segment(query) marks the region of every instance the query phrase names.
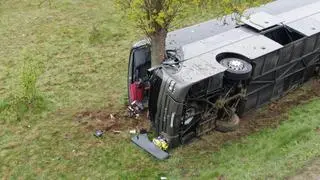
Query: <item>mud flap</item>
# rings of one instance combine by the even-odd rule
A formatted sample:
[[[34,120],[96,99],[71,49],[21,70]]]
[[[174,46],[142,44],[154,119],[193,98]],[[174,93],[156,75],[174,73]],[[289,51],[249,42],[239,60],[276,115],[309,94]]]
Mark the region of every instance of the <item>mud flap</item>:
[[[169,156],[169,154],[168,153],[164,151],[159,148],[149,140],[147,134],[140,134],[135,136],[131,139],[132,141],[132,142],[141,148],[149,153],[156,158],[160,160],[164,160],[168,158]]]

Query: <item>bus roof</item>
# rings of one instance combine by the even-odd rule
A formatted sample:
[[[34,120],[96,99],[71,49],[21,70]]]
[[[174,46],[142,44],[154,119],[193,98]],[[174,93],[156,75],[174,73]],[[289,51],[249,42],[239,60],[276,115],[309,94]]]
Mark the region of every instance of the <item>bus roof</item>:
[[[168,34],[166,43],[167,49],[177,49],[187,44],[220,34],[232,29],[237,26],[235,22],[231,20],[231,16],[227,16],[226,19],[227,24],[225,24],[220,20],[216,19],[205,22],[188,27],[176,30],[169,33]],[[284,15],[289,12],[295,9],[312,3],[319,2],[319,0],[278,0],[273,2],[272,2],[257,8],[252,8],[247,10],[246,13],[248,15],[253,14],[257,12],[264,12],[273,15]]]
[[[263,7],[262,12],[268,14],[267,19],[276,19],[277,25],[273,27],[266,26],[266,29],[256,28],[255,25],[265,22],[264,17],[252,15],[248,18],[254,17],[250,23],[245,26],[235,27],[229,29],[217,30],[217,32],[206,37],[199,31],[192,36],[193,40],[182,38],[181,34],[187,34],[187,29],[180,30],[177,36],[181,36],[180,47],[176,46],[180,56],[181,64],[184,68],[182,68],[176,73],[171,74],[172,77],[177,80],[184,83],[191,84],[225,71],[227,69],[218,63],[216,58],[219,54],[228,53],[238,54],[252,60],[276,51],[284,47],[284,45],[264,35],[265,32],[286,26],[290,28],[303,36],[310,36],[320,33],[320,0],[316,0],[302,6],[274,15],[270,14],[273,12],[265,12],[266,7],[270,7],[270,4]],[[287,2],[292,9],[292,0],[280,0],[281,3]],[[286,7],[281,7],[283,11]],[[198,40],[194,40],[200,37],[203,36]],[[205,24],[206,27],[209,24]],[[276,4],[271,5],[276,6]]]

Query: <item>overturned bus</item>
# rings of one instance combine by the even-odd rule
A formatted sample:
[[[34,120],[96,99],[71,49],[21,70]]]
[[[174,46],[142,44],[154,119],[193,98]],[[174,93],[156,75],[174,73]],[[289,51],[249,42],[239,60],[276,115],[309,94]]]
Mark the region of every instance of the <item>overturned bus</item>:
[[[148,74],[150,66],[150,46],[148,41],[141,41],[134,45],[130,55],[128,77],[130,102],[137,100],[148,104],[149,117],[156,134],[164,137],[170,148],[186,143],[191,139],[202,135],[213,130],[226,132],[235,130],[239,123],[242,115],[252,109],[258,108],[272,100],[279,98],[289,91],[304,83],[319,72],[320,60],[320,0],[312,0],[300,1],[296,0],[279,0],[259,8],[247,10],[251,16],[243,18],[240,25],[230,21],[228,25],[222,25],[219,21],[213,20],[169,33],[167,40],[167,58],[160,67],[152,68]]]

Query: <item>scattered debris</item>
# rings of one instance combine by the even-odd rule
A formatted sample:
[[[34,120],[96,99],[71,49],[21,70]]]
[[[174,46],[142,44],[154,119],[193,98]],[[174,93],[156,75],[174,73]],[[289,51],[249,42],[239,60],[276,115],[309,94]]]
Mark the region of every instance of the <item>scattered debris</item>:
[[[140,134],[147,134],[149,132],[145,129],[144,128],[140,129]]]
[[[140,116],[140,112],[141,114],[144,109],[144,107],[142,103],[137,101],[133,101],[128,107],[127,109],[128,111],[128,116],[131,118],[136,117],[134,118],[139,118]]]
[[[161,136],[158,137],[153,139],[153,143],[162,150],[165,151],[167,151],[169,146],[166,140]]]
[[[129,133],[132,134],[137,134],[137,132],[134,128],[133,130],[130,130]]]
[[[103,135],[103,131],[101,130],[96,130],[94,134],[94,136],[98,137],[102,137]]]
[[[125,132],[127,132],[132,129],[148,129],[150,126],[150,121],[148,121],[146,113],[143,113],[139,114],[140,118],[138,119],[133,119],[128,117],[126,113],[127,113],[126,109],[121,109],[120,111],[112,112],[108,109],[101,109],[99,110],[87,110],[79,112],[74,115],[74,121],[80,126],[81,126],[87,130],[87,132],[91,133],[98,129],[103,131],[105,133],[109,132],[113,134],[118,134],[120,133],[116,131]],[[112,113],[112,116],[116,119],[112,119],[111,115]]]
[[[115,134],[120,134],[122,132],[117,130],[113,130],[111,131]]]
[[[116,118],[117,116],[104,111],[99,110],[97,111],[86,111],[76,114],[75,119],[76,117],[76,121],[82,125],[83,125],[90,131],[94,131],[97,129],[101,130],[105,132],[109,131],[116,130],[120,129],[120,120]]]

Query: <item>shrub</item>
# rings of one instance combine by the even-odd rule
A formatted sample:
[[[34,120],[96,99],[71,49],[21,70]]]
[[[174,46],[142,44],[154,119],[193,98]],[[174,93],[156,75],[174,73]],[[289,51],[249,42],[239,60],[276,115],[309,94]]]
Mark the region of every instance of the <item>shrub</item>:
[[[31,105],[35,103],[37,99],[40,95],[38,90],[36,84],[42,72],[42,68],[40,66],[37,61],[36,61],[30,57],[25,57],[20,73],[20,83],[19,81],[20,89],[20,96],[21,100],[25,101],[25,103]]]
[[[18,84],[15,88],[11,90],[11,95],[3,100],[0,100],[0,113],[1,119],[12,120],[21,120],[27,112],[37,113],[40,112],[46,108],[45,100],[37,87],[37,83],[39,78],[43,71],[42,63],[38,61],[35,57],[25,56],[22,62],[21,68],[19,69]]]

